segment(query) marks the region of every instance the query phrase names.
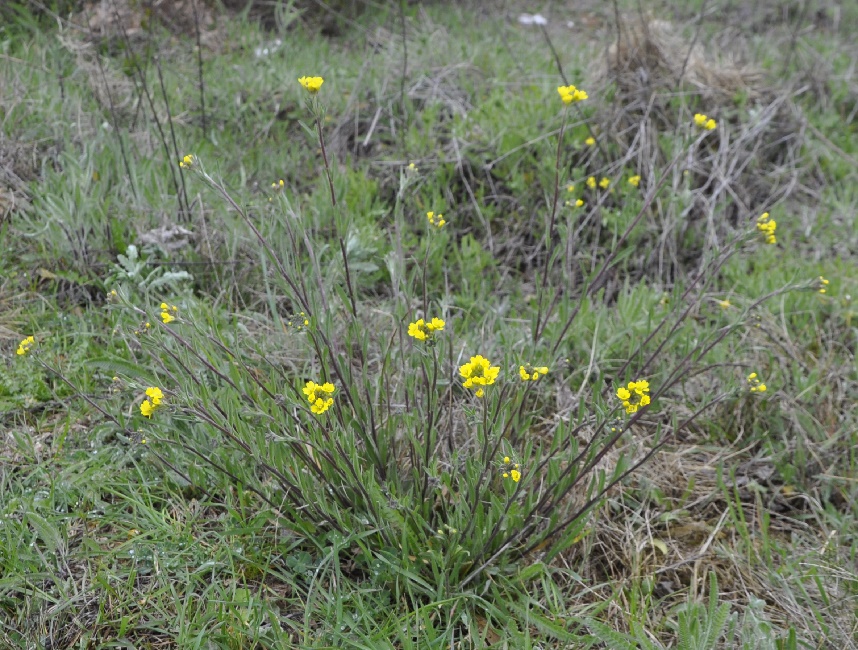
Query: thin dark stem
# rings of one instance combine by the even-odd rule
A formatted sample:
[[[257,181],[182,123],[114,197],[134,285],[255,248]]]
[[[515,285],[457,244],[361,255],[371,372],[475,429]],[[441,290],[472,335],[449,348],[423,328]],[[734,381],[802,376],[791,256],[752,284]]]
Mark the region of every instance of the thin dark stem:
[[[201,39],[201,35],[197,0],[192,0],[197,50],[198,73],[200,96],[201,109],[202,129],[203,138],[207,140],[207,119],[205,97],[205,91]]]

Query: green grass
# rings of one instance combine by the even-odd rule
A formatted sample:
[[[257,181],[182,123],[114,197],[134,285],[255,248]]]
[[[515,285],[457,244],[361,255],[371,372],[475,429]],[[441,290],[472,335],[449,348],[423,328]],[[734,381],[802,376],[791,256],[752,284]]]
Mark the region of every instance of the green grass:
[[[735,32],[714,14],[702,21],[698,40],[711,54],[728,34],[763,68],[764,92],[704,93],[690,85],[663,88],[640,104],[639,75],[612,80],[599,71],[613,28],[613,9],[595,5],[567,18],[596,28],[569,32],[555,16],[547,31],[568,78],[591,95],[564,123],[556,63],[543,35],[476,4],[406,6],[407,48],[403,48],[398,8],[373,7],[337,37],[316,36],[306,15],[277,33],[224,13],[203,56],[207,130],[204,135],[193,38],[151,20],[137,35],[101,39],[21,13],[0,32],[0,161],[0,432],[0,644],[5,647],[358,648],[514,647],[855,648],[858,461],[856,264],[855,127],[851,32],[808,11],[814,29],[799,32],[799,11],[761,31]],[[321,74],[324,132],[338,207],[333,207],[313,122],[297,77]],[[501,378],[480,401],[463,388],[458,367],[477,353],[501,367]],[[654,403],[633,419],[617,408],[616,387],[639,377],[651,383]],[[309,413],[301,390],[306,380],[335,382],[335,405],[321,419]],[[653,16],[676,20],[687,47],[701,3],[652,3]],[[448,322],[435,347],[420,346],[406,335],[410,320],[439,315]],[[138,411],[147,386],[161,386],[168,396],[150,421]],[[778,245],[766,247],[753,226],[762,210],[776,218]],[[522,362],[551,366],[549,375],[524,390],[516,369]],[[720,129],[697,142],[690,117],[697,111],[717,117]],[[165,224],[193,231],[185,245],[151,243]],[[829,66],[810,93],[792,94],[820,58]],[[523,467],[521,484],[502,479],[505,454]],[[192,152],[205,169],[179,173],[178,160]],[[590,176],[611,178],[611,194],[585,188]],[[560,191],[555,230],[545,243],[556,182]],[[178,322],[161,324],[160,302],[177,305]],[[15,355],[19,341],[32,333],[39,342],[28,356]],[[531,528],[527,513],[548,495],[553,500]],[[433,233],[424,215],[442,211],[449,224]],[[763,396],[746,390],[750,371],[768,384]],[[772,8],[761,5],[746,22],[757,26]],[[794,39],[799,44],[784,73],[783,50]],[[661,442],[648,462],[609,485]],[[771,107],[790,105],[749,134]],[[553,265],[543,289],[547,249]]]

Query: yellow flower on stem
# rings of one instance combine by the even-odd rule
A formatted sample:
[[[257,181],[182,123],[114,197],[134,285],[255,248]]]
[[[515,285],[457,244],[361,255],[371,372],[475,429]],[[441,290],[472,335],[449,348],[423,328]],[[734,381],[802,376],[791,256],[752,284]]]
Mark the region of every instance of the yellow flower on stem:
[[[765,236],[767,244],[776,244],[777,240],[775,235],[777,224],[775,220],[770,218],[767,212],[761,215],[757,220],[757,229]]]
[[[325,80],[321,77],[317,76],[311,77],[304,76],[298,79],[299,83],[312,95],[318,93]]]
[[[752,393],[763,393],[767,391],[767,387],[758,377],[756,372],[753,372],[748,375],[747,380],[749,387],[749,391]]]
[[[151,400],[153,406],[159,406],[164,396],[160,388],[156,387],[150,387],[144,392]]]
[[[587,187],[591,189],[595,189],[597,183],[595,177],[591,176],[587,178],[586,183]]]
[[[434,340],[435,334],[444,330],[445,322],[441,319],[436,317],[427,322],[423,318],[409,324],[408,335],[420,341],[424,341],[431,344]]]
[[[317,384],[312,381],[307,381],[303,390],[304,393],[307,398],[311,408],[311,412],[317,415],[320,415],[327,411],[333,403],[332,395],[335,391],[334,385],[328,382],[321,384]]]
[[[717,126],[716,120],[708,118],[705,114],[696,113],[693,118],[696,125],[706,130],[714,130]]]
[[[148,418],[151,418],[152,414],[157,406],[153,405],[148,399],[142,402],[140,406],[140,410],[142,415]]]
[[[186,169],[191,169],[196,163],[196,157],[192,154],[184,155],[183,159],[179,163],[180,167]]]
[[[825,294],[827,291],[827,287],[829,284],[831,282],[822,276],[819,276],[817,281],[818,289],[819,294]]]
[[[502,464],[502,474],[503,478],[511,478],[517,484],[520,480],[522,475],[520,469],[520,463],[512,463],[510,457],[504,456]]]
[[[599,186],[603,189],[607,189],[610,185],[610,181],[607,177],[603,177],[599,182]]]
[[[588,96],[586,92],[578,89],[573,85],[567,86],[559,86],[557,90],[564,104],[568,105],[572,103],[576,103],[588,99]]]
[[[446,223],[446,221],[440,213],[436,215],[434,212],[430,211],[431,212],[427,212],[427,217],[429,224],[439,229],[443,228]]]
[[[634,187],[638,188],[641,180],[641,176],[639,175],[633,175],[635,176],[632,176],[628,179],[628,183]]]
[[[176,320],[175,313],[176,315],[178,311],[178,307],[174,305],[169,305],[166,303],[162,302],[160,306],[162,311],[160,315],[163,323],[167,324]]]
[[[461,366],[459,370],[461,375],[464,380],[463,387],[475,390],[475,396],[481,398],[484,394],[484,387],[493,384],[498,376],[500,370],[499,366],[492,366],[489,360],[479,355],[470,358],[469,362]]]
[[[535,367],[529,364],[519,366],[519,371],[520,377],[522,381],[537,381],[543,376],[547,374],[549,370],[548,367],[543,366],[539,367]]]
[[[16,352],[17,356],[23,356],[27,354],[35,343],[35,339],[34,336],[28,336],[20,342]]]
[[[594,146],[596,142],[594,138],[591,136],[587,138],[584,142],[586,146],[590,147]]]
[[[641,408],[650,404],[651,400],[648,394],[650,389],[648,381],[643,380],[629,382],[627,386],[618,388],[616,394],[621,401],[623,406],[626,410],[627,414],[634,414]]]

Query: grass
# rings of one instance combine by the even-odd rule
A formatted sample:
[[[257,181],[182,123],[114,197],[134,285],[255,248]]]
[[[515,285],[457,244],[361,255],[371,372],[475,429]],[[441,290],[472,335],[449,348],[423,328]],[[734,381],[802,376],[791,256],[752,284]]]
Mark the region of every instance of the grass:
[[[254,18],[202,8],[204,114],[191,22],[146,20],[140,31],[40,17],[33,7],[15,14],[0,31],[0,181],[0,346],[0,509],[0,644],[6,647],[371,648],[498,647],[856,648],[856,475],[856,229],[854,77],[853,11],[826,6],[780,11],[763,3],[738,18],[725,3],[651,3],[653,17],[676,21],[671,32],[636,31],[637,8],[621,5],[624,38],[655,38],[673,57],[640,60],[621,47],[605,56],[617,33],[613,8],[593,5],[566,17],[558,7],[546,32],[476,4],[369,8],[334,36],[316,35],[312,16],[280,7],[279,27],[264,29]],[[502,374],[481,400],[463,387],[458,368],[476,353],[490,358]],[[306,73],[325,77],[318,101],[336,206],[333,201],[308,98],[295,80]],[[634,379],[649,379],[653,401],[645,410],[626,415],[615,390]],[[322,417],[311,413],[301,391],[307,380],[335,383],[334,405]],[[408,323],[436,315],[447,322],[431,348],[407,337]],[[705,50],[679,85],[670,69],[694,40]],[[563,112],[557,61],[568,80],[591,97]],[[163,387],[166,402],[147,420],[138,411],[147,386]],[[718,47],[742,53],[758,68],[732,77]],[[764,210],[777,219],[777,245],[767,246],[753,224]],[[538,382],[518,382],[522,362],[551,368]],[[706,136],[692,127],[696,111],[716,117],[719,128]],[[764,395],[747,391],[750,371],[768,384]],[[609,178],[611,192],[586,188],[587,177]],[[434,232],[424,214],[443,213],[448,225]],[[27,356],[14,351],[29,334],[39,342]],[[179,320],[161,323],[162,300]],[[189,171],[177,164],[189,152],[198,157]],[[521,482],[505,478],[519,462]],[[569,32],[565,19],[589,27]]]

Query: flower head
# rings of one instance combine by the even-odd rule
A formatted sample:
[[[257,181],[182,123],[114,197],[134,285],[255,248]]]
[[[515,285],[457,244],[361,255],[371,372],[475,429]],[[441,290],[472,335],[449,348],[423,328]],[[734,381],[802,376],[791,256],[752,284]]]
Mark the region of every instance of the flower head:
[[[767,244],[776,244],[777,240],[775,235],[777,224],[775,220],[770,218],[767,212],[761,215],[757,220],[757,229],[765,236]]]
[[[185,155],[179,163],[180,167],[184,169],[190,169],[197,163],[196,157],[192,154],[188,154],[190,155]]]
[[[548,373],[549,369],[545,366],[535,367],[529,364],[519,366],[519,374],[522,381],[536,381]]]
[[[427,217],[429,224],[439,229],[443,228],[446,223],[446,221],[440,213],[436,215],[434,212],[430,211],[431,212],[427,212]]]
[[[307,381],[303,390],[311,408],[311,412],[317,415],[320,415],[327,411],[333,403],[332,395],[335,391],[334,385],[328,382],[321,384],[317,384],[312,381]]]
[[[319,76],[311,77],[304,76],[298,79],[299,83],[312,95],[318,93],[324,81],[323,77],[317,77]]]
[[[584,142],[586,146],[590,147],[594,146],[596,142],[594,137],[590,136],[591,137],[586,138]]]
[[[822,276],[819,276],[817,281],[818,291],[821,294],[825,294],[827,291],[827,286],[829,285],[830,281]]]
[[[151,400],[153,406],[159,406],[164,396],[160,388],[156,387],[150,387],[146,389],[145,393]]]
[[[577,199],[575,203],[575,207],[580,207],[584,206],[584,201],[581,199]]]
[[[285,186],[285,183],[283,179],[281,179],[277,182],[273,182],[271,186],[273,190],[278,191],[283,190]]]
[[[573,184],[568,184],[566,190],[567,188],[567,192],[571,193],[575,191],[576,186]]]
[[[747,380],[749,387],[749,391],[752,393],[762,393],[767,391],[766,384],[762,383],[758,377],[756,372],[753,372],[748,375]]]
[[[509,456],[504,456],[501,469],[503,478],[509,478],[513,480],[513,482],[518,483],[522,476],[519,463],[512,463]]]
[[[595,189],[597,183],[595,177],[591,176],[587,178],[586,183],[587,187],[591,189]]]
[[[731,307],[731,302],[727,299],[723,299],[725,300],[716,300],[716,302],[721,308],[726,310],[727,309]]]
[[[633,175],[635,176],[631,176],[628,180],[628,183],[634,187],[639,187],[640,182],[641,180],[641,176],[639,175]]]
[[[618,387],[616,394],[621,401],[623,406],[628,414],[636,413],[640,408],[649,405],[651,401],[648,394],[650,389],[648,381],[643,380],[629,382],[626,387]]]
[[[175,321],[176,319],[175,315],[178,311],[178,307],[174,305],[169,305],[166,303],[162,302],[160,306],[162,311],[160,315],[162,320],[166,324]]]
[[[603,189],[607,189],[610,185],[610,181],[607,177],[603,177],[599,182],[599,186]]]
[[[706,130],[714,130],[717,126],[716,120],[708,118],[705,114],[696,113],[693,118],[696,125]]]
[[[463,384],[465,388],[474,389],[476,397],[483,397],[484,393],[484,387],[493,384],[499,373],[499,366],[492,366],[489,360],[479,355],[470,358],[470,361],[460,367],[460,374],[465,381]]]
[[[431,345],[434,341],[435,334],[444,330],[445,322],[441,319],[436,317],[427,322],[423,318],[409,324],[408,335],[420,341],[425,341]]]
[[[16,352],[17,356],[24,356],[29,352],[31,347],[35,344],[35,340],[34,336],[28,336],[20,342]]]
[[[588,96],[586,92],[578,89],[573,85],[567,86],[559,86],[557,90],[564,104],[568,105],[572,103],[576,103],[588,99]]]
[[[148,387],[145,392],[147,399],[142,402],[140,406],[140,410],[142,415],[150,419],[155,410],[161,405],[164,395],[160,388],[156,387]]]

